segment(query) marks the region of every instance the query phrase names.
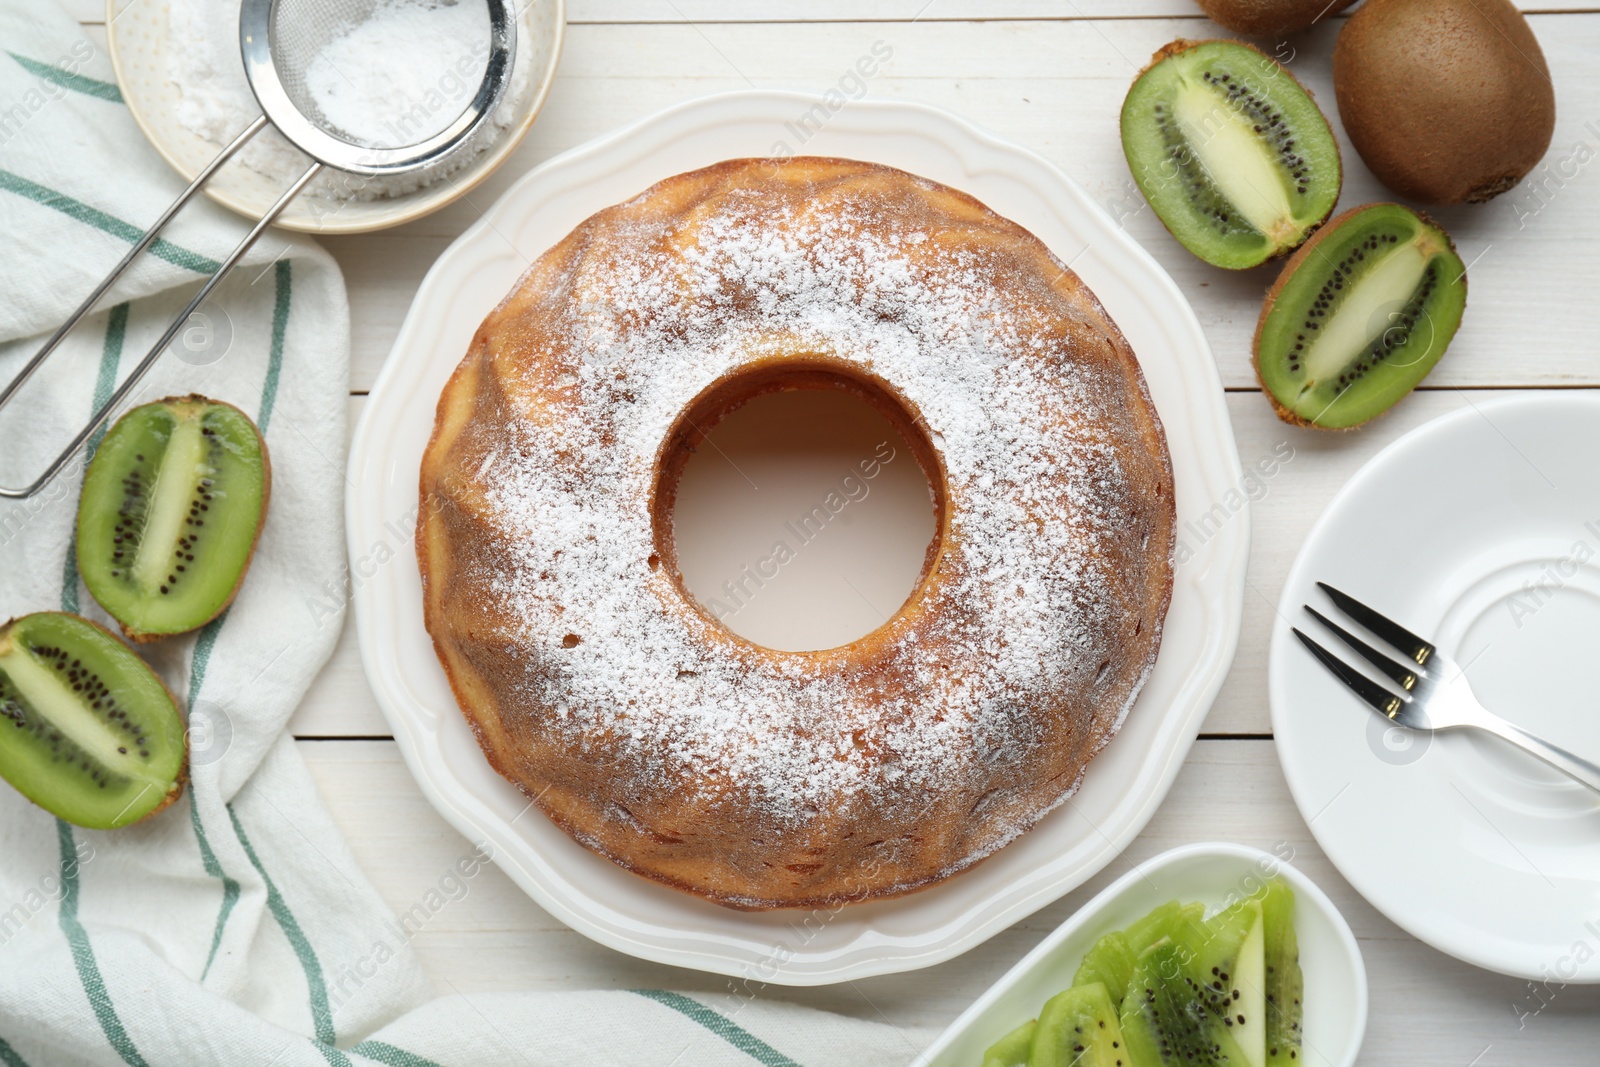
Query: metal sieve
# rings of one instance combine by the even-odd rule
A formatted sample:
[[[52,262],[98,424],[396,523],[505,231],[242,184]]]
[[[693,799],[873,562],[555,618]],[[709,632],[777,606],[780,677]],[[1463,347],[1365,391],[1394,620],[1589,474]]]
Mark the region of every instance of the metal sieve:
[[[511,73],[516,44],[515,14],[509,0],[456,0],[485,3],[489,17],[489,50],[482,78],[462,112],[445,128],[414,143],[382,148],[363,144],[329,120],[318,107],[308,83],[307,71],[332,41],[372,16],[384,0],[241,0],[239,40],[245,73],[262,114],[218,153],[0,393],[0,409],[10,402],[32,375],[209,179],[268,124],[314,161],[265,213],[169,324],[155,344],[55,460],[31,484],[18,488],[0,486],[0,498],[27,499],[49,484],[125,400],[220,281],[238,263],[267,228],[324,167],[371,178],[421,172],[445,160],[479,131],[502,97]]]

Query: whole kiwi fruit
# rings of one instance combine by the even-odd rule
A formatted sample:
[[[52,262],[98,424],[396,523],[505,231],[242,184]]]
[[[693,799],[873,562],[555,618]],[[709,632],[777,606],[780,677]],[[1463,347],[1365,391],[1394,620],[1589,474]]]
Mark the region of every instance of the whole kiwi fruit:
[[[1261,37],[1276,37],[1298,32],[1350,6],[1355,0],[1244,0],[1197,0],[1199,5],[1214,22],[1235,32]]]
[[[1334,83],[1339,112],[1353,145],[1375,175],[1397,193],[1422,203],[1484,202],[1512,188],[1541,160],[1550,145],[1555,119],[1554,90],[1545,58],[1528,22],[1510,0],[1368,0],[1346,23],[1334,51]]]

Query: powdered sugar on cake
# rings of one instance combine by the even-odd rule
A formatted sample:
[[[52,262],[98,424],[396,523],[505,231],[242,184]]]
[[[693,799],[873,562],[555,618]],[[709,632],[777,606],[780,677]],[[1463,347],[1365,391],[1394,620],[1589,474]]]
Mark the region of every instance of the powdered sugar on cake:
[[[1023,277],[1005,251],[979,241],[947,242],[920,217],[864,195],[787,208],[755,194],[728,196],[695,214],[690,232],[681,218],[613,220],[605,243],[534,303],[556,323],[524,369],[503,365],[509,395],[529,409],[499,429],[497,458],[473,462],[496,538],[482,549],[496,573],[489,593],[516,623],[528,670],[501,712],[532,716],[573,750],[603,758],[627,795],[725,798],[779,827],[893,802],[911,806],[942,781],[1021,762],[1048,738],[1034,710],[1043,698],[1082,707],[1081,724],[1119,719],[1129,694],[1100,691],[1120,583],[1143,578],[1112,573],[1106,541],[1130,524],[1130,483],[1111,422],[1126,394],[1108,361],[1074,349],[1097,335],[1060,328],[1076,312],[1045,276]],[[810,353],[847,360],[900,392],[919,415],[946,467],[951,544],[932,610],[895,623],[887,670],[866,671],[845,657],[752,650],[721,638],[719,624],[685,606],[676,585],[645,562],[656,552],[650,510],[658,449],[683,410],[707,385],[754,359]],[[1018,809],[1012,833],[1000,832],[961,865],[999,846],[1042,812]],[[548,417],[537,398],[553,389],[562,417]]]

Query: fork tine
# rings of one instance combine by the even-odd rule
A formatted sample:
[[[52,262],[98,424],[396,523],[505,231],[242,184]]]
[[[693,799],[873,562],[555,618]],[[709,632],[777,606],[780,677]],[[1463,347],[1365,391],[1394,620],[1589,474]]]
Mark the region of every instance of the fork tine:
[[[1329,596],[1340,610],[1394,647],[1420,666],[1425,666],[1436,650],[1435,646],[1347,594],[1319,580],[1317,585]]]
[[[1409,692],[1414,689],[1419,679],[1415,671],[1400,663],[1396,662],[1337,624],[1309,605],[1304,605],[1305,610],[1320,622],[1374,667]]]
[[[1348,665],[1298,629],[1292,627],[1292,632],[1312,653],[1321,663],[1360,698],[1380,714],[1391,719],[1403,709],[1405,701],[1382,687]]]

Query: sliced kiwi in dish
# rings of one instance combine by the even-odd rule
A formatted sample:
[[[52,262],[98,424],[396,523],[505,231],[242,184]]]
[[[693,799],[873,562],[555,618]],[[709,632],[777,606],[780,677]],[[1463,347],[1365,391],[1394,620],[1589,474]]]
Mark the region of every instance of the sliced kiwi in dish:
[[[1266,299],[1253,343],[1257,375],[1282,420],[1295,424],[1340,430],[1360,425],[1391,407],[1425,377],[1443,354],[1461,322],[1467,291],[1465,268],[1448,234],[1425,216],[1398,204],[1373,204],[1344,213],[1327,225],[1288,262]]]
[[[1199,258],[1221,267],[1243,270],[1295,249],[1331,214],[1343,183],[1340,154],[1328,122],[1308,92],[1285,68],[1253,47],[1235,41],[1178,41],[1162,48],[1135,81],[1124,102],[1121,117],[1121,140],[1136,183],[1158,216],[1176,238]]]
[[[231,603],[252,558],[270,496],[270,464],[265,442],[249,418],[232,405],[193,395],[161,400],[130,410],[106,433],[86,473],[78,515],[76,553],[78,568],[90,593],[122,626],[130,640],[145,641],[195,629],[215,617]]]
[[[35,803],[63,819],[87,828],[110,829],[134,823],[166,807],[180,794],[186,774],[185,725],[171,694],[142,658],[113,634],[76,615],[42,611],[0,626],[0,775]]]

